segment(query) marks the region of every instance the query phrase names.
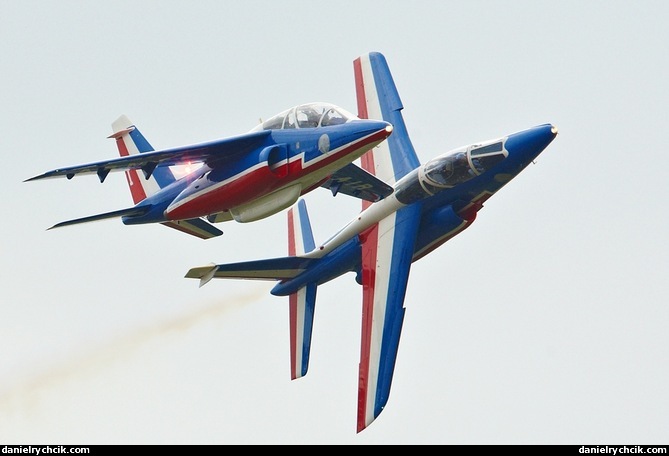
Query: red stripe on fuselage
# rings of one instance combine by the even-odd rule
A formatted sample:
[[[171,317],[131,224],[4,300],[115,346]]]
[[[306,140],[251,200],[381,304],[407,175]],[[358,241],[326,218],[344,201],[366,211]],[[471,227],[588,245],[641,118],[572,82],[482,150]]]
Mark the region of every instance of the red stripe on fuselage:
[[[383,140],[388,136],[388,131],[380,130],[361,141],[343,148],[336,152],[305,162],[302,154],[293,157],[287,166],[288,170],[286,177],[283,172],[278,175],[265,166],[236,176],[220,184],[216,184],[204,190],[188,201],[165,212],[168,219],[175,220],[200,217],[210,214],[227,210],[249,203],[258,198],[294,184],[323,168],[341,159],[350,155],[372,143]],[[320,176],[319,181],[327,176]]]

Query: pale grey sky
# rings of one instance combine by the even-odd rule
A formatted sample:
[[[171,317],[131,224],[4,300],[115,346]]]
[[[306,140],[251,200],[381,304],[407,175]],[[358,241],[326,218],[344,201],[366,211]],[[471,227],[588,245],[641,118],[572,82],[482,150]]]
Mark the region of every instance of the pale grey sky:
[[[662,1],[434,1],[412,2],[385,0],[326,3],[305,1],[175,2],[5,1],[0,16],[0,112],[4,224],[0,243],[0,444],[666,444],[669,426],[669,323],[667,173],[669,3]],[[493,138],[551,121],[561,133],[536,162],[486,203],[472,227],[412,266],[406,303],[407,310],[390,399],[384,413],[361,434],[355,432],[361,291],[350,274],[319,288],[310,367],[307,377],[290,382],[287,299],[268,295],[273,283],[217,280],[202,288],[182,276],[191,266],[278,256],[287,253],[285,213],[253,224],[221,223],[225,235],[205,242],[160,226],[125,226],[117,219],[46,231],[55,222],[130,206],[131,199],[122,174],[113,174],[101,185],[94,176],[26,183],[22,180],[53,168],[115,157],[110,122],[125,113],[158,149],[248,132],[258,121],[300,102],[327,101],[356,112],[352,60],[371,50],[385,54],[403,100],[405,120],[421,162],[461,145]],[[319,190],[306,197],[317,243],[359,211],[359,202]]]

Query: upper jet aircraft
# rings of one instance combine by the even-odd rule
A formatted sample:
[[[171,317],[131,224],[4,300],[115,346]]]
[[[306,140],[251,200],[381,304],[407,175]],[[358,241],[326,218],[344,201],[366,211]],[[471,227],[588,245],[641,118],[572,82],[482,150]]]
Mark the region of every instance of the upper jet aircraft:
[[[136,126],[124,115],[112,123],[113,131],[109,138],[114,138],[121,157],[92,163],[55,169],[25,180],[30,181],[59,177],[70,179],[79,174],[96,174],[101,182],[113,171],[124,171],[135,205],[128,208],[58,223],[51,228],[117,217],[126,225],[159,223],[204,239],[220,235],[222,231],[211,224],[225,221],[250,222],[265,218],[290,206],[302,195],[320,186],[330,189],[334,195],[341,193],[370,201],[377,201],[391,194],[391,187],[351,162],[386,139],[392,133],[392,125],[385,121],[361,119],[336,105],[318,102],[299,105],[279,113],[242,135],[155,151]],[[186,164],[202,164],[195,170],[179,178],[172,167]]]
[[[362,167],[393,186],[395,192],[378,202],[362,201],[363,210],[324,243],[315,244],[304,199],[288,211],[288,257],[224,264],[212,264],[190,269],[185,277],[199,279],[202,286],[213,278],[261,279],[278,281],[270,293],[276,296],[289,296],[291,379],[307,375],[317,286],[353,271],[362,292],[362,320],[358,378],[357,431],[362,431],[374,421],[384,409],[389,397],[405,312],[404,302],[412,263],[428,254],[470,226],[486,201],[514,178],[548,147],[557,135],[557,129],[552,124],[543,124],[500,137],[456,148],[421,164],[410,140],[402,114],[403,106],[385,58],[380,53],[369,53],[355,60],[354,67],[359,117],[382,119],[394,125],[394,132],[388,139],[361,158]]]

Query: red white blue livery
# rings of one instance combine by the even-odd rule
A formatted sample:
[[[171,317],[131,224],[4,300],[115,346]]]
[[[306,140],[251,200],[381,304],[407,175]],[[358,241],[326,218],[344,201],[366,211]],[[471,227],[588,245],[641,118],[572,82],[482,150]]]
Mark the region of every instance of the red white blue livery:
[[[374,202],[392,193],[392,187],[352,163],[367,151],[385,140],[392,133],[392,125],[386,121],[360,119],[337,105],[319,102],[299,105],[274,116],[242,135],[162,150],[154,150],[133,122],[123,115],[113,122],[111,138],[115,140],[121,158],[55,169],[29,179],[28,181],[59,177],[71,179],[77,174],[96,174],[102,183],[111,171],[124,171],[135,205],[128,208],[58,223],[51,228],[116,217],[120,217],[125,225],[159,223],[205,239],[223,234],[212,223],[234,220],[243,223],[259,220],[283,210],[295,203],[299,197],[318,187],[329,188],[334,195],[341,193]],[[179,177],[174,167],[181,165],[198,165],[196,169]]]
[[[362,286],[362,324],[358,382],[357,431],[362,431],[374,421],[384,409],[389,397],[405,312],[404,302],[411,265],[471,225],[485,202],[531,163],[556,138],[557,130],[552,124],[543,124],[512,134],[456,148],[423,164],[419,162],[411,142],[401,113],[403,106],[384,56],[378,53],[369,53],[355,60],[354,65],[359,117],[385,120],[393,125],[393,134],[384,142],[362,157],[362,168],[394,187],[392,194],[376,202],[363,201],[363,211],[325,242],[303,253],[291,248],[289,257],[199,267],[190,269],[185,277],[200,279],[201,286],[213,278],[253,278],[279,281],[270,292],[275,296],[290,296],[291,346],[291,366],[301,366],[300,375],[306,374],[310,346],[310,335],[315,305],[316,287],[349,272],[355,272],[356,282]],[[295,221],[290,221],[291,244],[298,238],[310,239],[312,235],[302,198],[289,212],[289,218],[299,214],[302,233],[298,235]]]

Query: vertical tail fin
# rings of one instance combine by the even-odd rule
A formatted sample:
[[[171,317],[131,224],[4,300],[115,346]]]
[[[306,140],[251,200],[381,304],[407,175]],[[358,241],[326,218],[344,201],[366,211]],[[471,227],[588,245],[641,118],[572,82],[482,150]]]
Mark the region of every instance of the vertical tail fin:
[[[391,186],[405,175],[420,165],[419,161],[409,137],[402,113],[403,105],[385,57],[376,51],[363,55],[354,60],[354,72],[358,110],[358,117],[388,121],[393,125],[393,134],[385,141],[361,157],[361,163],[363,168]],[[370,204],[363,202],[363,208]]]
[[[307,374],[314,315],[317,284],[311,283],[289,295],[290,340],[291,380],[302,377]],[[288,232],[289,256],[301,255],[314,249],[315,245],[305,201],[301,198],[288,212]]]
[[[135,204],[140,202],[164,187],[175,181],[175,177],[169,167],[165,166],[159,166],[152,170],[144,170],[144,177],[140,177],[137,170],[131,170],[125,171],[126,176],[133,200]],[[154,150],[150,144],[135,125],[124,115],[122,115],[112,123],[113,134],[108,137],[115,139],[120,156],[127,156],[152,151]]]

